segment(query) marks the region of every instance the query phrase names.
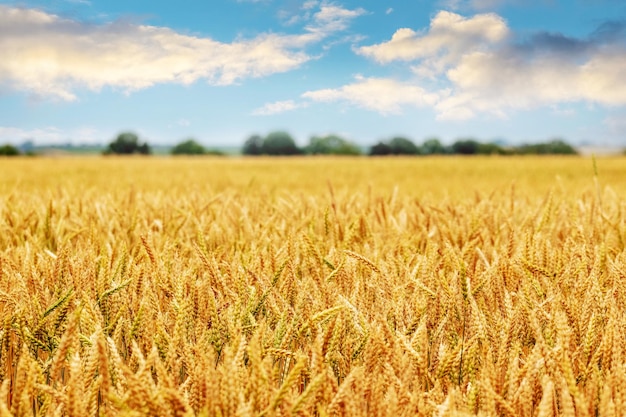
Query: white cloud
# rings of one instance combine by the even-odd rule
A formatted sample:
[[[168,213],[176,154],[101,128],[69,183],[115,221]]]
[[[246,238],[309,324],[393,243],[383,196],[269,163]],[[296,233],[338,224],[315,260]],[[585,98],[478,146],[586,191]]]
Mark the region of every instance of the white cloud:
[[[351,20],[366,13],[364,9],[360,8],[353,10],[346,9],[332,4],[327,4],[325,3],[321,5],[320,10],[313,15],[314,25],[308,26],[307,30],[315,33],[320,32],[333,32],[345,30],[348,26]]]
[[[398,112],[405,107],[432,105],[440,120],[462,120],[485,114],[506,119],[510,111],[577,102],[597,103],[608,106],[626,106],[626,43],[621,35],[626,25],[614,23],[599,29],[587,39],[570,38],[560,34],[540,33],[520,41],[501,17],[495,14],[479,14],[469,18],[443,11],[434,16],[428,30],[418,31],[407,28],[398,29],[389,41],[356,49],[356,52],[383,64],[395,61],[404,62],[414,75],[413,79],[405,82],[381,78],[365,78],[342,87],[305,93],[304,97],[319,101],[333,101],[346,100],[356,105],[383,113]],[[440,85],[435,91],[425,85]]]
[[[292,26],[300,23],[305,24],[305,31],[310,35],[317,40],[323,39],[331,33],[342,31],[348,28],[351,21],[367,12],[361,8],[353,10],[347,9],[325,1],[321,2],[313,0],[311,1],[305,1],[298,9],[283,9],[278,12],[278,16],[284,25],[288,26]],[[312,10],[319,8],[316,12]]]
[[[626,75],[626,49],[617,47],[604,51],[595,51],[582,63],[553,55],[540,55],[528,57],[508,51],[476,52],[464,55],[455,66],[447,72],[447,76],[454,86],[454,94],[438,103],[437,107],[440,119],[456,119],[461,109],[469,118],[476,113],[489,113],[504,117],[509,109],[528,109],[550,104],[586,101],[612,106],[626,104],[626,86],[622,81]]]
[[[70,142],[75,144],[100,143],[104,136],[99,132],[92,128],[86,127],[78,128],[67,131],[54,126],[26,129],[8,126],[0,126],[0,144],[11,143],[18,145],[26,141],[34,141],[38,144],[65,143]]]
[[[504,20],[496,14],[482,14],[467,18],[451,12],[441,11],[431,21],[430,26],[427,32],[417,32],[408,28],[402,28],[397,30],[389,41],[376,45],[360,47],[356,51],[360,54],[373,59],[380,63],[387,63],[398,60],[405,61],[411,61],[419,59],[426,59],[428,64],[436,70],[441,70],[447,64],[456,60],[461,56],[469,51],[484,49],[486,46],[503,42],[509,35],[509,30]]]
[[[288,100],[284,101],[278,101],[264,104],[263,106],[256,109],[252,111],[252,115],[259,116],[265,116],[283,113],[307,106],[306,103],[297,103],[292,100]]]
[[[308,20],[309,17],[307,12],[305,15],[292,14],[287,11],[279,11],[278,16],[284,26],[293,26],[299,23],[303,20]]]
[[[363,8],[359,8],[352,10],[348,9],[332,4],[326,2],[322,2],[318,11],[311,16],[309,12],[305,12],[304,18],[312,21],[305,27],[306,31],[319,37],[326,37],[326,34],[346,30],[352,20],[366,13]]]
[[[319,1],[315,0],[308,0],[303,3],[302,8],[304,10],[309,10],[315,8],[319,3]]]
[[[191,121],[185,118],[180,118],[174,122],[168,124],[167,127],[170,129],[181,127],[187,127],[191,126]]]
[[[386,8],[385,14],[389,15],[389,14],[393,13],[394,9],[390,7],[387,10]]]
[[[395,114],[401,113],[403,106],[421,107],[435,104],[438,98],[436,94],[428,92],[418,86],[382,78],[365,78],[358,75],[355,82],[336,89],[325,89],[305,92],[301,97],[319,102],[346,101],[360,107],[386,114]]]
[[[181,34],[169,28],[118,22],[96,25],[87,24],[67,19],[35,9],[16,8],[0,5],[0,83],[14,89],[27,91],[37,96],[46,96],[64,100],[76,100],[76,89],[85,88],[96,91],[108,86],[130,92],[162,83],[190,84],[202,79],[214,85],[229,85],[246,78],[261,77],[294,69],[310,59],[304,48],[347,26],[349,20],[362,13],[323,4],[314,17],[314,22],[300,35],[263,34],[251,39],[238,39],[231,43],[222,43],[212,39]]]
[[[550,106],[551,110],[554,115],[566,118],[571,118],[577,115],[577,111],[573,108],[561,107],[560,106],[555,104]]]
[[[9,143],[18,144],[24,141],[42,138],[42,142],[61,142],[67,139],[57,127],[49,127],[33,129],[23,129],[15,127],[4,126],[0,126],[0,143]]]

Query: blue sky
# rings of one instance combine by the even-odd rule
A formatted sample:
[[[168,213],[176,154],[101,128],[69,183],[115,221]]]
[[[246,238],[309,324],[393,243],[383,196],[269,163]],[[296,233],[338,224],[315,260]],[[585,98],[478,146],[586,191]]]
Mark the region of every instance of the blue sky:
[[[122,130],[134,130],[151,143],[172,144],[191,136],[208,146],[239,145],[251,134],[279,129],[290,131],[301,145],[313,134],[336,133],[364,145],[400,134],[419,142],[434,135],[449,143],[464,136],[488,140],[504,138],[514,143],[542,141],[559,135],[575,144],[626,146],[626,1],[620,0],[405,0],[374,1],[214,0],[208,1],[0,0],[0,142],[18,143],[31,138],[37,143],[106,143]]]

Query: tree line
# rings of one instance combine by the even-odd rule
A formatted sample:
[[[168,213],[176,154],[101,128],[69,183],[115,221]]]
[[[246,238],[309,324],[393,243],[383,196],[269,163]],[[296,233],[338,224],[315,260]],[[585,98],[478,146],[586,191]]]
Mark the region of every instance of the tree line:
[[[308,145],[299,148],[292,136],[283,131],[274,131],[264,137],[257,135],[250,136],[244,143],[241,150],[242,155],[361,155],[366,154],[370,156],[409,155],[512,155],[537,154],[550,154],[573,155],[578,154],[577,150],[562,139],[555,138],[544,143],[526,144],[515,146],[505,146],[494,143],[484,143],[472,138],[460,139],[449,145],[444,145],[438,138],[429,138],[419,145],[405,137],[394,137],[385,141],[380,141],[366,150],[362,149],[356,144],[337,135],[315,136],[310,138]]]
[[[255,134],[248,137],[241,148],[241,154],[250,156],[331,155],[359,155],[380,156],[403,155],[508,155],[543,154],[578,155],[577,150],[562,139],[554,139],[541,143],[507,146],[495,143],[485,143],[472,138],[459,139],[450,145],[444,145],[438,138],[430,138],[419,144],[406,137],[399,136],[378,142],[368,148],[364,148],[338,135],[312,136],[306,146],[299,147],[293,137],[286,131],[274,131],[264,136]],[[152,155],[152,147],[145,141],[140,141],[138,135],[132,132],[122,132],[108,144],[102,153],[106,155]],[[193,138],[188,138],[172,147],[169,152],[173,155],[224,155],[222,151],[206,148]],[[9,156],[21,155],[20,149],[12,145],[0,146],[0,155]]]

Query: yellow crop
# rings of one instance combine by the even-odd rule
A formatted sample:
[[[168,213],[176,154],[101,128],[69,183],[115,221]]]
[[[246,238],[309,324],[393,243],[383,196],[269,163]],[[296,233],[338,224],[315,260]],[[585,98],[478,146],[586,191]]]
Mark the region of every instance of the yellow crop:
[[[336,158],[250,159],[80,158],[0,160],[0,416],[260,416],[412,416],[417,415],[626,416],[626,257],[625,252],[626,160],[599,159],[597,177],[590,160],[582,158],[531,157],[342,159]]]

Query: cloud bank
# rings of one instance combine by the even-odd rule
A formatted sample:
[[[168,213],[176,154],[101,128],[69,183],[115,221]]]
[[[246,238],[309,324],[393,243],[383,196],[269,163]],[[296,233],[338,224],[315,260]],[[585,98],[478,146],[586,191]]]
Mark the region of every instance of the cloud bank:
[[[51,97],[63,100],[76,100],[78,89],[84,88],[95,91],[108,87],[118,88],[128,93],[162,83],[190,84],[202,79],[213,85],[228,85],[247,78],[262,77],[295,69],[312,58],[304,51],[307,47],[347,27],[350,20],[362,14],[361,10],[350,10],[322,3],[302,33],[294,35],[268,33],[249,39],[238,39],[230,43],[219,42],[210,38],[180,34],[169,28],[122,22],[116,22],[99,25],[88,24],[64,18],[38,10],[0,5],[0,84],[15,90],[26,91],[36,96]]]
[[[366,78],[362,76],[357,76],[355,82],[336,89],[325,89],[307,92],[302,95],[303,98],[319,102],[346,101],[355,105],[384,114],[399,114],[404,106],[414,106],[418,107],[435,104],[438,98],[436,94],[430,93],[418,86],[383,78]]]
[[[504,19],[493,13],[464,17],[456,13],[441,11],[432,19],[428,29],[415,31],[409,28],[399,28],[388,41],[355,49],[356,53],[382,64],[397,63],[406,65],[413,75],[410,79],[402,81],[387,79],[362,79],[339,88],[305,92],[303,96],[308,99],[324,102],[346,100],[358,106],[374,110],[384,114],[397,112],[408,107],[432,106],[441,120],[464,120],[483,113],[505,118],[510,111],[571,102],[587,102],[610,106],[626,106],[626,35],[626,22],[606,22],[585,39],[573,38],[557,33],[537,33],[528,38],[519,38],[508,26]],[[387,86],[378,90],[373,89],[372,84]],[[433,90],[433,83],[440,86]]]
[[[285,112],[294,110],[299,108],[306,107],[306,103],[297,103],[292,100],[287,100],[283,101],[279,101],[268,103],[257,109],[253,110],[251,114],[257,116],[266,116],[283,113]]]
[[[11,143],[18,144],[25,141],[35,141],[39,144],[62,143],[74,142],[75,143],[100,143],[102,138],[101,132],[89,127],[84,127],[66,130],[53,126],[49,126],[41,128],[33,128],[29,129],[7,126],[0,126],[0,143]],[[75,139],[79,142],[75,142],[71,139]]]

